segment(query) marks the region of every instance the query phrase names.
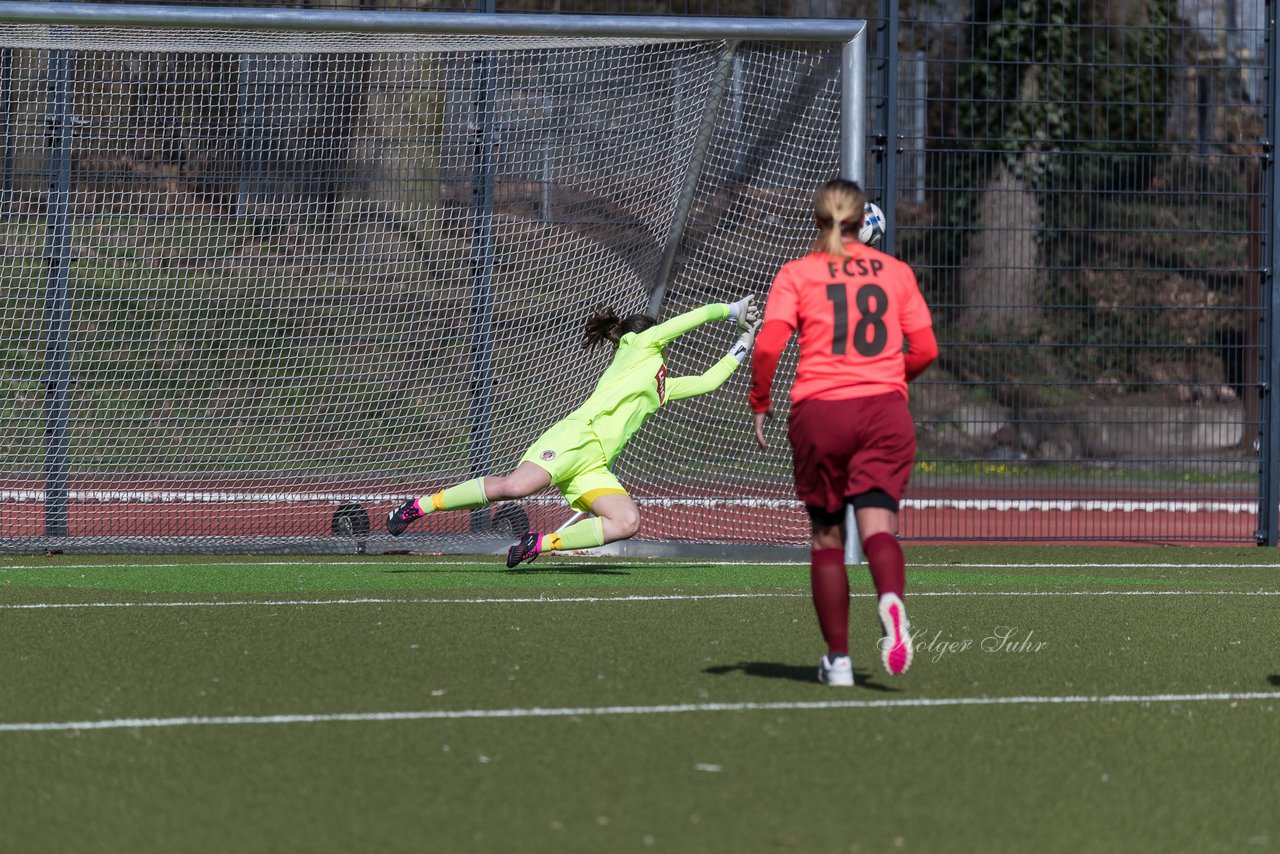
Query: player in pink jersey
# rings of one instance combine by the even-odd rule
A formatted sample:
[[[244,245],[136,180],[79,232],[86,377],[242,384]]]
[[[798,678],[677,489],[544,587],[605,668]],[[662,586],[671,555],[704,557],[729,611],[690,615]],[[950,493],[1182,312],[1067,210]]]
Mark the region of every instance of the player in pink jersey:
[[[788,435],[792,446],[797,496],[805,503],[812,524],[811,589],[819,624],[829,650],[819,663],[819,680],[832,686],[854,684],[848,649],[849,582],[844,561],[845,505],[853,507],[862,546],[878,595],[878,612],[884,633],[881,643],[882,662],[889,674],[901,674],[911,665],[912,645],[904,603],[905,559],[897,539],[898,509],[915,460],[915,427],[907,406],[907,383],[925,370],[938,355],[930,314],[910,266],[857,240],[867,200],[859,184],[838,178],[820,187],[815,196],[815,220],[820,231],[810,253],[781,267],[772,285],[752,360],[751,402],[757,443],[766,448],[765,421],[772,415],[771,388],[778,361],[793,334],[798,332],[799,360],[791,393]]]

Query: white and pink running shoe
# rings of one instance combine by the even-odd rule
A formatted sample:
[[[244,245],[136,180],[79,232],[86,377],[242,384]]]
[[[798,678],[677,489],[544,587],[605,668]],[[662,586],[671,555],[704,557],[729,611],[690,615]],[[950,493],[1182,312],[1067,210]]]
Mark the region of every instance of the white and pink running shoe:
[[[911,664],[913,653],[910,631],[910,624],[905,611],[905,607],[900,597],[893,593],[887,593],[879,598],[878,611],[884,633],[880,642],[882,661],[887,672],[892,675],[899,675],[905,672]]]

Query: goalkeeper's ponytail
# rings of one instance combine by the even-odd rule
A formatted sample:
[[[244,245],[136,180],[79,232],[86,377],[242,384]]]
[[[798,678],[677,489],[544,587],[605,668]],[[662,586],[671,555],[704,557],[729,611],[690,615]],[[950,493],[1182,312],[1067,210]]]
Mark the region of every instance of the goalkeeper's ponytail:
[[[599,304],[585,323],[583,349],[590,349],[600,346],[608,340],[615,349],[624,334],[643,331],[656,324],[656,318],[642,314],[635,314],[621,319],[612,308]]]
[[[823,185],[815,195],[815,219],[820,229],[820,233],[814,245],[814,251],[819,251],[839,257],[845,257],[844,240],[846,236],[857,237],[864,216],[866,196],[862,188],[855,182],[844,179],[835,179]]]

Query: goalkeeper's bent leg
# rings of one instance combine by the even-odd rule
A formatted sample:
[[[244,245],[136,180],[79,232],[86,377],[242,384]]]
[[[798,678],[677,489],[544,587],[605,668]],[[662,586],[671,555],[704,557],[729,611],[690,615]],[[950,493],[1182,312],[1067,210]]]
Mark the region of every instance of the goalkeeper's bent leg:
[[[472,479],[418,499],[418,505],[424,514],[442,510],[465,510],[481,508],[491,504],[484,491],[484,477]]]
[[[602,494],[592,500],[589,509],[600,520],[602,527],[601,544],[627,539],[636,535],[639,531],[640,523],[638,509],[632,498],[624,492],[620,491]]]
[[[606,543],[602,519],[598,517],[591,517],[582,520],[562,530],[542,535],[539,551],[571,551],[597,547]]]

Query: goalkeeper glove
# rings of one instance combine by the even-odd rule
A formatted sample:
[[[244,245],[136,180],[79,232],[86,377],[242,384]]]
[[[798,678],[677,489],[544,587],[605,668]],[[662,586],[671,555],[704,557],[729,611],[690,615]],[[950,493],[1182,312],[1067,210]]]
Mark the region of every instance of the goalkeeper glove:
[[[754,343],[755,338],[761,326],[762,320],[758,316],[739,337],[727,355],[736,359],[740,365],[744,362]]]
[[[754,295],[750,294],[735,302],[729,304],[729,320],[736,322],[738,330],[745,330],[753,324],[758,323],[761,319],[761,311],[754,303]]]

